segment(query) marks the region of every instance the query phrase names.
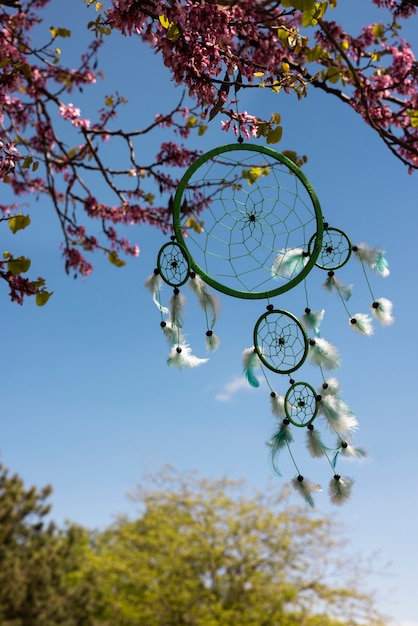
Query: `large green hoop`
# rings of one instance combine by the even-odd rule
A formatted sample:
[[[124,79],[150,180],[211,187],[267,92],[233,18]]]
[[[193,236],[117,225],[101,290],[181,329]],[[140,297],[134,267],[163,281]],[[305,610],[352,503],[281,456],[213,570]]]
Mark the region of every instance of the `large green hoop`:
[[[324,226],[320,204],[312,185],[298,166],[289,159],[271,148],[255,144],[231,144],[213,149],[197,158],[195,162],[190,166],[180,181],[174,200],[173,213],[173,222],[174,232],[177,240],[187,251],[190,261],[191,269],[201,276],[204,281],[215,289],[228,295],[239,298],[252,299],[270,298],[290,290],[302,281],[315,265],[321,249]],[[193,185],[188,186],[196,172],[205,164],[211,160],[231,152],[243,153],[244,151],[257,154],[264,155],[271,160],[270,167],[276,164],[282,166],[290,180],[289,174],[294,175],[302,185],[301,189],[310,203],[312,226],[303,249],[306,258],[298,271],[291,275],[288,281],[278,285],[275,281],[272,286],[264,287],[264,283],[274,279],[269,276],[263,283],[264,288],[258,289],[259,285],[249,288],[234,288],[218,279],[195,259],[189,244],[191,237],[187,235],[187,214],[185,218],[185,204],[187,210],[187,198],[186,193],[192,189]],[[243,161],[237,160],[231,163],[231,167],[242,167],[245,162],[243,155]],[[274,224],[266,222],[266,227],[274,234]],[[239,210],[243,213],[246,205],[241,200]],[[286,224],[284,219],[277,217],[277,224]],[[277,193],[285,194],[286,190],[279,186]],[[248,215],[249,221],[256,221],[256,216]],[[262,205],[263,201],[260,191],[258,204]],[[282,206],[281,199],[276,199],[275,204]],[[225,259],[221,256],[216,260],[219,264]],[[297,214],[292,216],[293,222],[297,222]],[[223,184],[224,180],[219,178],[219,187]],[[233,189],[235,183],[231,183],[228,189]],[[289,214],[292,208],[287,205],[286,208]],[[198,219],[194,219],[194,225],[199,224]],[[228,226],[229,231],[233,232],[233,226]],[[228,276],[219,272],[218,277]],[[249,192],[258,191],[257,186]],[[230,213],[226,211],[225,216],[230,217]],[[270,184],[269,190],[276,188]],[[299,194],[295,194],[294,204]],[[190,229],[188,235],[194,235]],[[239,258],[246,258],[244,253]],[[216,243],[217,236],[212,237]],[[312,245],[312,237],[316,242]],[[250,251],[249,258],[253,258]],[[219,160],[212,163],[220,163]]]

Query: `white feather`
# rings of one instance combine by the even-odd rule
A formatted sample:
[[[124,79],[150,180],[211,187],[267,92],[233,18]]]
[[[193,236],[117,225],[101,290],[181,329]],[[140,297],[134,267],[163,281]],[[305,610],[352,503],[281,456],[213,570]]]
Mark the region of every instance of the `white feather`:
[[[339,368],[341,364],[340,356],[336,347],[324,339],[318,337],[309,341],[309,346],[308,357],[313,363],[326,370],[333,370]]]
[[[329,377],[331,378],[326,379],[322,386],[319,388],[319,392],[322,396],[329,395],[336,395],[339,393],[340,389],[340,384],[337,378],[333,377]]]
[[[351,433],[358,428],[358,421],[346,403],[341,399],[336,396],[330,395],[322,396],[318,403],[318,414],[323,415],[326,419],[329,426],[336,432],[342,434]]]
[[[312,424],[308,428],[306,438],[306,446],[312,457],[317,458],[322,457],[325,453],[326,448],[320,438],[318,431],[314,428]]]
[[[329,487],[328,491],[330,499],[333,504],[340,505],[347,501],[351,495],[352,486],[354,482],[353,479],[335,474],[329,483]]]
[[[170,367],[176,367],[180,369],[187,368],[194,368],[208,361],[207,357],[203,359],[195,356],[191,353],[191,347],[187,344],[184,343],[177,346],[173,346],[168,357],[167,362]]]
[[[179,290],[175,290],[170,300],[170,317],[173,325],[179,328],[183,328],[183,314],[185,302],[185,296]]]
[[[167,320],[161,323],[161,327],[166,338],[170,346],[177,345],[184,341],[182,334],[179,328],[172,323],[170,319]]]
[[[282,418],[286,418],[285,405],[284,400],[285,400],[284,396],[271,391],[270,397],[272,413],[277,417]]]
[[[371,310],[373,315],[378,322],[384,326],[387,326],[393,324],[395,320],[392,314],[393,307],[393,303],[389,300],[385,298],[380,298],[371,304]]]
[[[209,325],[212,329],[215,324],[219,307],[219,299],[211,293],[207,285],[198,274],[194,274],[189,280],[188,285],[190,288],[196,295],[200,305],[206,313],[210,312],[211,318]]]
[[[361,447],[354,446],[345,441],[340,443],[340,452],[342,456],[349,457],[354,457],[363,458],[367,456],[367,452]]]
[[[148,277],[145,283],[145,287],[150,291],[154,302],[157,307],[163,315],[168,315],[169,311],[167,307],[163,306],[160,301],[160,292],[162,284],[162,279],[159,273],[154,272],[153,274]]]
[[[285,250],[280,250],[274,259],[271,269],[271,274],[273,278],[291,278],[296,274],[300,273],[307,263],[309,258],[302,248],[295,248],[293,249]]]
[[[212,332],[214,331],[207,331],[206,334],[206,349],[210,352],[214,352],[219,347],[220,341],[219,337]]]
[[[360,313],[356,313],[355,315],[350,318],[349,322],[350,326],[354,331],[364,335],[369,336],[373,335],[374,330],[373,328],[372,321],[371,317],[367,314]]]
[[[376,247],[372,249],[367,243],[359,243],[352,248],[355,255],[362,263],[366,263],[372,271],[379,273],[384,278],[390,275],[388,262],[384,256],[384,251]]]

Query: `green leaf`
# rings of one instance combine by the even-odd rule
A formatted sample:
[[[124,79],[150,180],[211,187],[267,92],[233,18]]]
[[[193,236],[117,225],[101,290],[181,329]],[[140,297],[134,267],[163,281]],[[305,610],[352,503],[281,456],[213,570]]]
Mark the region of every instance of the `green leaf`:
[[[36,295],[36,305],[39,306],[43,306],[47,303],[49,299],[53,294],[53,292],[41,291],[39,291]]]
[[[14,275],[19,275],[23,273],[27,272],[30,267],[31,263],[30,259],[21,256],[17,258],[10,260],[7,265],[9,271]]]
[[[29,215],[18,214],[9,218],[8,223],[9,227],[14,235],[17,231],[25,229],[31,222]]]
[[[115,266],[118,267],[122,267],[126,265],[126,263],[124,260],[120,259],[116,251],[112,250],[114,251],[109,252],[108,256],[108,260]]]
[[[272,130],[267,133],[267,144],[273,144],[277,143],[281,140],[282,136],[283,130],[281,126],[277,126],[276,128]]]

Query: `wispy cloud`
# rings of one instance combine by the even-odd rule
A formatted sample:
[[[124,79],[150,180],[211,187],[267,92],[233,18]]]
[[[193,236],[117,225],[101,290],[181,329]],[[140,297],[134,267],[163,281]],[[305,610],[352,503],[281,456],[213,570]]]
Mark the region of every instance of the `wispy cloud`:
[[[220,402],[227,402],[231,400],[235,395],[241,391],[251,391],[253,388],[249,384],[247,380],[243,377],[235,376],[229,382],[225,383],[219,392],[215,395],[215,399]]]
[[[418,626],[418,622],[416,621],[411,621],[407,620],[409,621],[403,621],[396,625],[399,626]]]

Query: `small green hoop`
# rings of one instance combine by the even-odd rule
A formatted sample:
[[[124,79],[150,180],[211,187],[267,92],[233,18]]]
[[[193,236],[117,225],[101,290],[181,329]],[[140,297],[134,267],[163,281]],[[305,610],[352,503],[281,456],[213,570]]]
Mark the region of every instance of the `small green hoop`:
[[[351,256],[352,248],[350,240],[345,232],[337,228],[325,226],[322,241],[322,246],[315,265],[321,269],[326,270],[335,270],[344,266],[349,260]],[[315,244],[315,237],[312,237],[308,246],[308,252]]]
[[[163,245],[158,253],[157,262],[157,267],[161,277],[165,283],[173,287],[179,287],[186,283],[190,275],[190,263],[187,252],[183,246],[177,242],[171,241]]]
[[[309,340],[305,330],[297,318],[292,314],[286,311],[277,309],[271,309],[264,313],[257,321],[253,332],[254,346],[257,354],[264,365],[273,372],[281,374],[288,374],[300,368],[307,358],[309,347]]]
[[[284,405],[286,415],[291,423],[298,427],[306,427],[313,422],[318,412],[318,408],[317,393],[311,385],[305,382],[294,382],[288,390],[285,396]]]

